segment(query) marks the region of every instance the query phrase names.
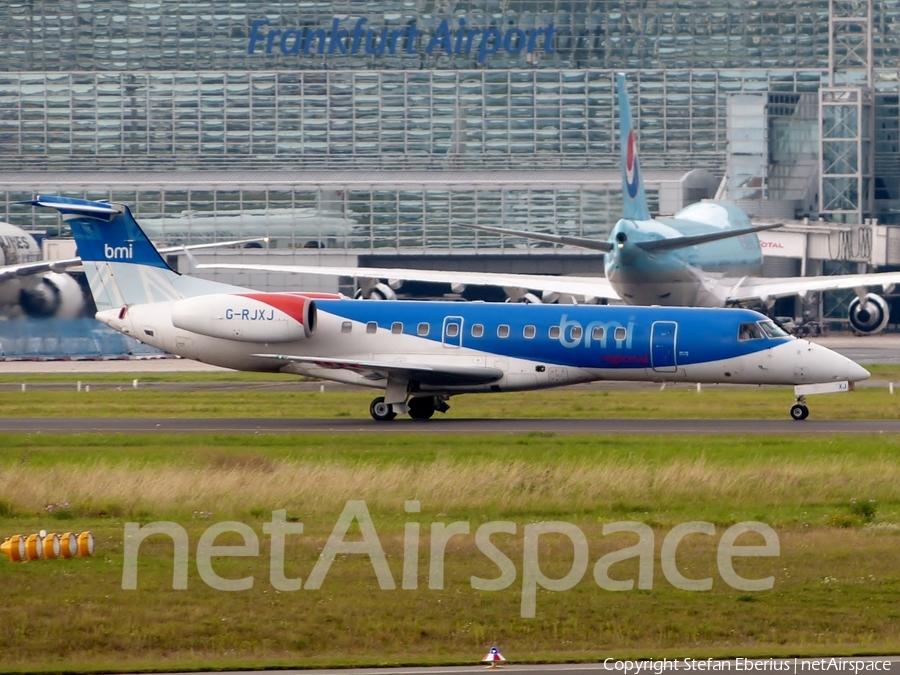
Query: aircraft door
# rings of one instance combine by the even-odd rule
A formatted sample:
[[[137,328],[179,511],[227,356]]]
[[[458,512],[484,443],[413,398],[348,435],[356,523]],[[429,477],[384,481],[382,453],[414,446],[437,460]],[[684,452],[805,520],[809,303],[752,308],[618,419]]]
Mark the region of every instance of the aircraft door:
[[[657,372],[676,372],[677,368],[676,357],[676,345],[677,323],[660,321],[652,323],[651,334],[651,357],[653,370]]]
[[[442,334],[442,342],[445,348],[460,348],[462,344],[463,318],[458,316],[449,316],[444,319]]]

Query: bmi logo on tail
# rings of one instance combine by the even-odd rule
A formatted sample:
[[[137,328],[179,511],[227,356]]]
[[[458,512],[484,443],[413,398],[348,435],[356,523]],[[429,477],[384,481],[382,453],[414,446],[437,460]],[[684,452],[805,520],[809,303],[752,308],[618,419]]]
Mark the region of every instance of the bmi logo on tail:
[[[111,260],[115,260],[124,259],[129,260],[133,258],[133,246],[130,242],[127,246],[118,246],[114,247],[104,243],[104,254],[106,259]]]

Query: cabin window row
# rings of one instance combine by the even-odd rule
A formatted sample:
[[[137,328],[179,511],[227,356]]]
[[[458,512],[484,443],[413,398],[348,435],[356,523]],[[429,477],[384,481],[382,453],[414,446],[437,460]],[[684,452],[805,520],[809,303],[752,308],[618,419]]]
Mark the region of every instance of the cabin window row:
[[[446,326],[446,336],[452,338],[459,337],[461,330],[461,325],[457,323],[451,323]],[[482,338],[486,332],[483,324],[472,324],[469,335],[473,338]],[[591,340],[600,341],[605,337],[605,327],[594,326],[591,330]],[[431,325],[427,322],[420,322],[417,326],[416,332],[418,336],[427,337],[431,331]],[[534,339],[537,334],[537,328],[533,325],[526,325],[521,332],[524,339]],[[496,333],[498,338],[508,338],[511,333],[510,325],[502,324],[497,326]],[[569,339],[578,340],[583,337],[583,327],[574,325],[570,330]],[[618,326],[613,333],[613,338],[618,341],[626,340],[627,336],[627,328]],[[561,326],[551,326],[548,331],[548,338],[555,340],[559,339],[561,334]],[[394,322],[391,326],[391,333],[398,335],[403,333],[403,322]],[[373,334],[377,332],[378,327],[377,322],[371,321],[366,324],[366,333]],[[343,321],[341,328],[341,333],[350,333],[352,329],[352,321]]]

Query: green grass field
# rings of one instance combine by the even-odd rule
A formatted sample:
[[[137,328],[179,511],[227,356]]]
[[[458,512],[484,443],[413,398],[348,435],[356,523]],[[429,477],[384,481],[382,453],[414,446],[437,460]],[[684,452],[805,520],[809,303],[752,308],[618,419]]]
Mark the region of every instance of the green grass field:
[[[24,393],[16,389],[0,390],[0,409],[6,417],[63,416],[90,417],[247,417],[368,418],[368,406],[379,390],[337,388],[326,384],[324,393],[307,387],[272,388],[271,383],[240,381],[224,388],[191,390],[96,385],[88,392],[77,392],[74,384],[65,389],[34,387]],[[634,389],[611,389],[598,386],[534,392],[468,395],[451,398],[450,418],[526,417],[653,418],[715,418],[786,419],[794,397],[790,387],[739,388],[731,387],[705,387],[699,395],[692,386],[681,385],[660,391],[657,387]],[[852,393],[815,396],[808,399],[812,419],[892,419],[900,416],[900,393],[891,396],[886,387],[859,388]]]
[[[122,671],[369,664],[477,663],[493,643],[513,662],[619,657],[895,653],[900,646],[900,570],[896,562],[900,536],[900,439],[893,437],[626,437],[540,434],[467,436],[315,435],[6,435],[0,459],[0,534],[93,530],[99,547],[94,558],[0,564],[0,585],[5,592],[0,671]],[[285,575],[307,581],[347,500],[364,500],[397,588],[382,591],[367,555],[338,554],[319,590],[278,591],[270,581],[270,538],[262,529],[277,508],[304,526],[303,534],[287,538]],[[689,416],[701,399],[733,411],[751,405],[784,413],[778,390],[627,392],[613,399],[563,390],[505,399],[504,414],[552,414],[582,400],[582,414]],[[579,527],[588,541],[588,568],[576,586],[567,591],[536,590],[536,618],[521,618],[526,525],[559,520]],[[654,533],[653,588],[612,592],[594,582],[594,564],[604,555],[635,543],[636,535],[602,533],[603,525],[623,521],[646,523]],[[772,590],[740,591],[722,581],[715,549],[728,526],[748,520],[765,522],[778,533],[779,556],[736,559],[734,569],[747,578],[775,577]],[[200,578],[196,550],[205,528],[224,520],[245,523],[259,540],[259,556],[213,558],[214,573],[229,579],[254,578],[250,590],[216,591]],[[169,521],[183,527],[189,540],[188,589],[173,590],[173,544],[164,534],[151,536],[140,546],[136,590],[122,590],[126,522],[147,523]],[[689,521],[713,522],[715,536],[688,535],[677,550],[676,563],[686,578],[713,578],[710,591],[682,591],[667,581],[660,562],[662,542],[675,525]],[[516,533],[495,535],[491,541],[516,565],[515,582],[500,591],[475,590],[470,577],[495,578],[500,570],[476,545],[474,531],[495,519],[515,523]],[[454,536],[445,547],[443,589],[429,589],[432,523],[469,522],[471,534]],[[562,535],[543,535],[539,541],[540,572],[551,578],[563,577],[573,564],[573,545]],[[419,522],[417,589],[400,589],[404,566],[404,527]],[[358,394],[309,394],[319,410],[358,411]],[[199,396],[168,392],[146,414],[162,414]],[[245,391],[240,414],[255,414],[272,392]],[[16,414],[40,415],[44,405],[72,415],[84,409],[49,399]],[[636,558],[611,566],[613,579],[638,579]],[[129,414],[91,394],[94,415]],[[240,545],[243,540],[234,532],[215,539],[216,545]],[[278,414],[299,414],[289,392]],[[421,513],[405,513],[405,500],[420,500]],[[763,538],[748,533],[738,544],[759,545]],[[137,396],[126,409],[141,414]],[[346,539],[361,540],[356,523]]]

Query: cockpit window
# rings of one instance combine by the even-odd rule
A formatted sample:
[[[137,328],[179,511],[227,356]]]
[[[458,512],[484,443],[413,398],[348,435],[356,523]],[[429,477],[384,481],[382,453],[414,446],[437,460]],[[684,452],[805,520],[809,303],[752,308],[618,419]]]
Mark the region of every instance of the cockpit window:
[[[788,333],[773,321],[769,320],[757,322],[758,324],[765,335],[770,338],[783,337],[788,336]]]
[[[741,323],[739,329],[739,341],[746,341],[759,339],[763,339],[765,336],[760,326],[756,323]]]

